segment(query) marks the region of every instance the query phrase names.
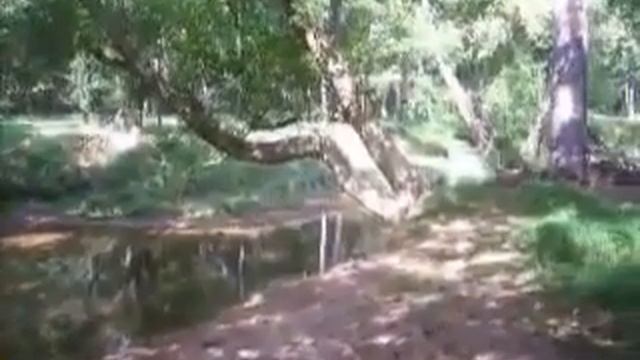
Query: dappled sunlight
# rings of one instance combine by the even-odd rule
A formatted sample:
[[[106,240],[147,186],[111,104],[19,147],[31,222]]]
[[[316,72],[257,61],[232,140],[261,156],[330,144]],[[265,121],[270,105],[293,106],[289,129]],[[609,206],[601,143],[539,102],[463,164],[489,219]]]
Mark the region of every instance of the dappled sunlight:
[[[30,250],[54,247],[71,238],[72,234],[71,232],[37,232],[35,233],[26,233],[1,237],[0,238],[0,249],[5,250],[17,249],[26,250]]]
[[[87,333],[84,342],[103,341],[113,359],[129,356],[153,356],[158,352],[145,346],[124,343],[120,336],[132,337],[139,332],[152,334],[164,330],[166,326],[187,325],[214,314],[221,308],[236,303],[247,311],[265,311],[233,324],[237,327],[247,329],[265,326],[291,326],[287,321],[288,313],[298,303],[300,315],[308,319],[320,318],[325,308],[320,304],[305,306],[317,296],[338,296],[317,286],[309,292],[284,299],[285,308],[268,300],[271,292],[252,291],[262,287],[265,282],[281,276],[296,276],[317,272],[317,243],[319,239],[319,222],[328,202],[316,202],[308,209],[255,213],[248,217],[189,222],[162,221],[157,223],[131,219],[96,221],[70,217],[52,217],[46,221],[36,221],[20,212],[10,216],[20,220],[4,230],[2,250],[16,257],[16,262],[3,264],[3,272],[12,279],[2,287],[2,294],[12,295],[1,305],[8,309],[19,306],[18,298],[39,299],[36,317],[62,323],[64,329],[72,332],[86,323],[106,331],[107,335]],[[150,254],[153,267],[157,267],[160,282],[148,304],[131,306],[128,287],[121,288],[120,282],[128,276],[128,258],[136,254]],[[357,217],[339,213],[343,216],[342,225],[343,237],[339,251],[332,248],[330,259],[332,264],[353,255],[353,246],[364,247],[362,236],[376,232],[371,225],[364,233]],[[345,288],[356,286],[351,275],[356,269],[344,269],[344,274],[337,270],[318,280],[328,285],[335,283]],[[33,281],[39,269],[49,271],[45,281]],[[95,299],[85,297],[93,292],[91,286],[96,286]],[[15,277],[24,267],[25,280]],[[331,213],[329,226],[334,227],[335,213]],[[228,327],[223,324],[215,328],[225,332]],[[113,351],[115,345],[127,348]],[[355,291],[354,295],[361,296],[363,291]],[[225,227],[225,222],[233,223],[232,227]],[[245,290],[249,296],[242,302]],[[67,279],[68,283],[57,282]]]
[[[116,155],[133,149],[139,145],[142,139],[140,128],[134,127],[128,131],[121,131],[117,132],[113,131],[108,133],[108,137],[111,139],[113,150]]]
[[[387,254],[376,255],[367,261],[357,261],[341,265],[322,276],[273,284],[244,303],[225,312],[203,332],[192,333],[188,330],[170,335],[152,348],[160,352],[151,359],[162,358],[162,353],[198,359],[239,357],[242,349],[254,350],[259,359],[273,358],[390,359],[423,359],[491,359],[502,360],[521,359],[544,360],[564,358],[556,344],[564,340],[546,334],[547,326],[544,313],[536,313],[534,318],[522,315],[540,310],[537,289],[529,287],[532,274],[516,265],[525,260],[520,252],[500,248],[502,241],[483,249],[483,237],[501,238],[515,229],[516,219],[494,216],[489,218],[454,219],[433,224],[423,233],[413,230],[422,240],[410,242],[410,247]],[[450,257],[440,257],[439,253],[449,247],[453,249]],[[181,344],[170,352],[163,344]]]
[[[640,241],[640,149],[637,105],[640,100],[640,2],[626,1],[437,0],[133,1],[4,0],[0,8],[0,219],[0,360],[567,360],[640,359]]]
[[[182,280],[162,288],[165,293],[160,303],[171,307],[171,311],[140,318],[142,323],[186,317],[184,325],[196,320],[200,325],[152,337],[144,343],[136,341],[110,353],[109,359],[160,359],[185,357],[190,359],[267,358],[311,359],[315,358],[384,360],[424,358],[461,360],[490,357],[500,360],[522,359],[543,360],[563,359],[558,348],[572,332],[553,333],[550,329],[565,325],[569,320],[547,323],[546,313],[539,310],[540,298],[533,273],[522,265],[527,259],[507,240],[527,222],[518,216],[504,214],[495,207],[465,217],[446,214],[421,219],[408,227],[403,226],[383,231],[393,251],[367,254],[367,259],[348,261],[319,276],[313,275],[317,270],[318,213],[328,203],[318,202],[306,210],[278,210],[245,217],[163,223],[161,227],[142,227],[136,231],[135,222],[125,222],[105,233],[98,226],[66,234],[65,247],[54,241],[47,249],[56,253],[78,241],[93,254],[112,254],[115,261],[126,253],[119,241],[150,247],[163,271],[165,281]],[[256,280],[246,279],[247,295],[242,300],[224,291],[235,291],[240,246],[246,246],[247,268],[288,272],[283,263],[293,255],[307,252],[306,264],[291,267],[296,274],[303,269],[307,276],[270,281],[267,287],[253,287]],[[54,295],[46,300],[58,305],[47,309],[48,318],[59,319],[85,305],[73,298],[58,301]],[[38,294],[46,284],[27,279],[3,286],[3,295]],[[228,281],[229,287],[207,298],[201,305],[198,299],[204,280],[213,285]],[[100,314],[121,314],[120,305],[103,301],[94,303]],[[358,237],[368,238],[376,234],[350,230],[347,221],[343,241],[349,242]],[[215,320],[202,323],[201,314],[216,314]],[[272,246],[263,248],[266,236],[274,238]],[[274,228],[275,223],[294,228],[286,230]],[[192,283],[183,290],[176,284]],[[364,222],[358,226],[372,228],[371,224]],[[189,270],[191,261],[195,261],[193,273]],[[17,237],[12,243],[29,240]],[[210,310],[195,311],[202,305]],[[252,277],[260,274],[247,269]],[[52,222],[39,225],[51,228]],[[332,219],[328,233],[333,234]],[[211,244],[203,247],[201,241]]]
[[[81,168],[105,168],[114,162],[122,155],[139,147],[142,143],[142,135],[140,129],[136,127],[126,130],[122,130],[94,125],[85,125],[76,133],[67,135],[67,146],[77,166]]]
[[[505,252],[494,252],[482,253],[475,256],[468,262],[470,266],[504,265],[516,264],[520,262],[524,259],[525,255],[520,252],[512,251],[507,251]]]
[[[396,271],[403,271],[412,276],[425,279],[433,278],[443,273],[443,269],[437,264],[428,262],[428,260],[421,258],[414,259],[408,258],[404,255],[399,254],[386,257],[379,261],[384,265]],[[449,272],[444,272],[444,274],[451,276],[450,272],[455,269],[449,269]]]

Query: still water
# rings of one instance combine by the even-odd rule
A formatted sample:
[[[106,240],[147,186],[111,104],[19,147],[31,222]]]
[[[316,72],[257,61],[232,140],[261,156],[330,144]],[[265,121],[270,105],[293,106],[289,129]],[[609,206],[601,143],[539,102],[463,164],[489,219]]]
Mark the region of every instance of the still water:
[[[299,277],[319,272],[319,259],[324,258],[326,268],[345,260],[381,251],[386,248],[379,233],[379,225],[373,221],[345,220],[338,225],[330,218],[325,228],[326,242],[324,254],[319,253],[321,221],[312,221],[294,228],[281,228],[253,237],[226,234],[206,235],[155,234],[139,230],[97,226],[68,228],[64,230],[18,234],[0,240],[0,325],[0,359],[76,359],[99,358],[102,353],[116,351],[132,342],[141,343],[155,335],[215,318],[218,312],[241,301],[273,280],[285,277]],[[42,241],[47,237],[56,241]]]

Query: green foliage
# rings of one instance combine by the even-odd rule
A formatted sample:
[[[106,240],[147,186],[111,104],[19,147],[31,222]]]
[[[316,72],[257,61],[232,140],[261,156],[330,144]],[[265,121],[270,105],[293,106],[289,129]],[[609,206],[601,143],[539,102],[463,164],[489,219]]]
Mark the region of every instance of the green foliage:
[[[589,95],[588,100],[590,109],[602,113],[612,113],[615,105],[618,100],[620,100],[620,79],[614,78],[612,76],[612,71],[595,56],[590,56],[589,73],[588,75],[590,80],[588,88]]]
[[[630,120],[626,117],[614,116],[606,116],[601,114],[593,113],[590,119],[590,126],[593,131],[601,137],[608,146],[618,152],[622,152],[631,157],[635,156],[640,148],[640,123],[634,120]]]
[[[640,302],[640,207],[612,203],[594,195],[571,187],[551,183],[531,182],[509,190],[499,185],[465,186],[439,194],[437,204],[433,204],[433,213],[476,214],[486,213],[487,209],[499,209],[513,215],[526,217],[531,220],[514,237],[524,250],[530,254],[530,266],[538,271],[540,281],[550,290],[559,292],[578,305],[595,304],[613,313],[630,332],[624,336],[634,341],[634,332],[640,325],[636,317],[628,318],[628,314],[638,312]]]
[[[459,119],[457,114],[445,97],[440,95],[447,90],[442,85],[432,77],[423,75],[414,77],[415,85],[412,101],[408,105],[406,117],[409,123],[418,124],[422,124],[428,127],[432,130],[442,135],[453,134],[462,134],[466,132],[464,125]],[[405,125],[409,130],[410,126]]]
[[[77,207],[75,211],[92,216],[112,216],[148,214],[159,211],[181,212],[185,211],[224,212],[238,213],[264,206],[287,206],[296,196],[299,200],[304,196],[328,189],[329,184],[324,180],[326,173],[311,163],[296,163],[280,166],[263,166],[223,159],[206,144],[189,133],[174,130],[159,132],[152,143],[124,154],[102,171],[95,179],[97,190],[79,204],[75,202],[67,206]]]
[[[519,146],[527,138],[529,129],[538,115],[540,102],[542,98],[542,92],[544,88],[543,71],[539,63],[535,61],[527,54],[523,54],[515,59],[512,63],[505,65],[486,88],[483,97],[489,118],[495,126],[498,139],[497,147],[504,158],[517,158]]]
[[[194,90],[194,83],[215,87],[216,95],[214,106],[217,111],[238,114],[242,118],[256,118],[270,110],[302,112],[307,88],[314,77],[304,50],[289,30],[282,8],[259,1],[244,2],[212,1],[195,1],[132,2],[127,12],[135,25],[154,31],[143,31],[139,40],[149,54],[163,52],[169,59],[174,85],[189,91]],[[157,43],[163,43],[159,49]]]
[[[640,45],[634,31],[633,24],[629,22],[624,12],[615,10],[601,2],[594,2],[592,12],[592,27],[598,30],[593,32],[590,41],[590,63],[589,106],[601,112],[608,113],[613,113],[620,110],[615,107],[616,102],[623,101],[622,92],[625,83],[629,77],[638,78],[640,69],[636,59],[640,56]]]
[[[67,77],[68,87],[68,100],[76,108],[87,114],[98,108],[108,97],[107,95],[114,91],[117,87],[113,82],[114,78],[107,75],[105,72],[104,66],[91,57],[83,53],[78,53],[70,63]]]
[[[306,196],[322,193],[335,187],[326,171],[310,160],[279,166],[264,166],[225,159],[207,144],[184,130],[172,128],[160,129],[149,135],[149,141],[139,147],[118,156],[103,168],[98,167],[81,170],[73,165],[71,147],[65,145],[75,135],[53,136],[42,136],[29,126],[9,122],[2,123],[0,147],[1,156],[0,189],[4,201],[32,198],[54,202],[64,209],[83,215],[98,217],[134,215],[148,215],[159,212],[196,213],[229,212],[238,213],[264,206],[286,206],[296,204]]]
[[[640,301],[640,282],[637,278],[640,274],[640,209],[637,207],[622,209],[612,206],[600,206],[600,211],[592,213],[591,209],[579,207],[562,209],[549,214],[538,221],[524,233],[524,237],[528,242],[533,258],[541,271],[542,279],[549,288],[560,292],[578,304],[594,304],[612,313],[621,331],[619,335],[622,339],[634,341],[634,346],[638,344],[634,335],[640,325],[635,317],[628,317],[628,314],[637,312]]]
[[[55,198],[84,186],[84,181],[71,164],[67,153],[61,142],[33,134],[28,126],[18,125],[2,122],[0,126],[0,176],[0,192],[5,200],[23,197],[34,197]]]
[[[358,82],[381,99],[404,72],[410,84],[409,98],[401,118],[412,122],[423,122],[447,132],[462,133],[466,131],[448,98],[433,59],[440,58],[450,64],[463,84],[496,127],[501,159],[513,158],[538,110],[537,104],[544,86],[543,73],[551,41],[550,3],[539,4],[524,0],[441,0],[414,2],[395,0],[342,0],[339,18],[332,24],[329,0],[297,0],[292,2],[294,15],[290,17],[284,3],[253,0],[123,1],[81,2],[58,0],[8,0],[0,13],[0,52],[7,55],[0,58],[3,91],[2,106],[17,111],[64,109],[71,107],[87,112],[130,106],[148,95],[143,86],[121,72],[98,63],[86,54],[107,44],[103,28],[110,27],[127,34],[144,61],[162,61],[171,77],[171,85],[179,92],[197,93],[206,99],[211,110],[227,116],[238,128],[274,124],[284,119],[314,117],[320,104],[319,69],[291,22],[318,28],[335,26],[335,42]],[[640,49],[634,31],[636,6],[600,1],[592,3],[593,34],[591,41],[589,106],[601,112],[611,113],[620,101],[619,90],[626,75],[637,75],[636,62]],[[89,15],[95,5],[101,16]],[[52,26],[61,31],[48,31]]]
[[[63,83],[62,77],[69,61],[73,58],[75,50],[74,39],[78,24],[75,2],[65,0],[29,0],[19,1],[10,0],[3,3],[0,12],[0,74],[3,90],[0,94],[3,108],[11,110],[22,110],[26,108],[51,111],[50,104],[57,101],[59,108],[62,102],[59,96],[58,89]]]
[[[616,15],[620,16],[628,25],[635,29],[638,29],[640,25],[640,20],[637,15],[640,10],[640,4],[634,1],[622,1],[608,0],[604,0],[600,2],[606,3],[606,7],[602,6],[606,9],[610,11],[612,10],[616,12]]]

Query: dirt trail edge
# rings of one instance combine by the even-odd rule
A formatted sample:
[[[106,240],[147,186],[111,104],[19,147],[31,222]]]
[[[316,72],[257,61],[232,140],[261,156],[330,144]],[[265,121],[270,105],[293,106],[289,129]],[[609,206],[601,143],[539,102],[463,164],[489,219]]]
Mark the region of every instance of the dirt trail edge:
[[[584,353],[578,356],[570,356],[548,328],[550,312],[537,295],[538,290],[533,284],[532,274],[525,270],[525,257],[513,245],[510,236],[520,225],[521,220],[497,213],[461,218],[432,218],[414,223],[393,234],[393,241],[399,245],[397,250],[365,260],[343,264],[323,276],[274,283],[261,293],[254,294],[247,302],[227,310],[216,319],[196,326],[155,338],[143,345],[130,347],[117,354],[110,354],[106,359],[202,360],[221,359],[342,359],[385,360],[389,359],[480,360],[536,360],[585,359]]]
[[[358,221],[369,215],[360,209],[355,201],[346,196],[336,195],[308,198],[300,205],[287,208],[259,208],[237,215],[217,214],[213,217],[193,218],[171,215],[128,218],[93,219],[61,213],[53,208],[44,204],[34,203],[26,203],[4,214],[0,214],[0,247],[18,245],[22,248],[30,246],[23,241],[19,245],[14,238],[20,239],[27,237],[39,245],[48,245],[47,241],[36,239],[39,234],[55,233],[82,228],[105,228],[137,231],[160,236],[201,236],[224,235],[230,238],[236,237],[244,240],[258,237],[276,229],[288,227],[297,228],[305,224],[320,221],[323,213],[330,215],[340,213],[344,218]]]

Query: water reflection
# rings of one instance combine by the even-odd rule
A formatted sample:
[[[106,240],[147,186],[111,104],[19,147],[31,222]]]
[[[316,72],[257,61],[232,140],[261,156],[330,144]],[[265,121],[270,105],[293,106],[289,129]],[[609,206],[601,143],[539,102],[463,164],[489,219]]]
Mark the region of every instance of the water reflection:
[[[96,357],[102,351],[113,352],[133,340],[142,341],[152,335],[213,318],[220,311],[276,278],[314,273],[318,272],[320,255],[318,247],[323,226],[315,220],[296,229],[282,228],[256,238],[219,234],[215,236],[158,236],[131,230],[95,227],[74,229],[67,240],[45,250],[3,249],[0,253],[0,357],[15,359],[60,359]],[[324,231],[327,235],[324,256],[327,268],[346,259],[382,250],[384,246],[373,223],[347,220],[340,222],[328,221]]]

